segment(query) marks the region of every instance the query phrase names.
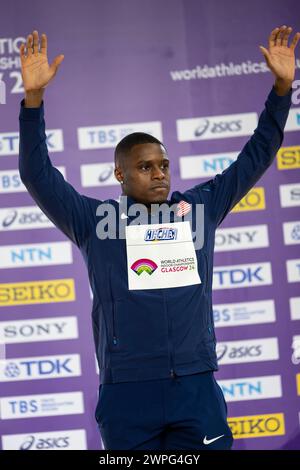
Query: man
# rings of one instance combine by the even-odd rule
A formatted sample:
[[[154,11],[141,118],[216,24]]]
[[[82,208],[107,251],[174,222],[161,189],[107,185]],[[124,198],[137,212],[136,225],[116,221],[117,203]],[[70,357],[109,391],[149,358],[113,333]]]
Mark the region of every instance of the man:
[[[296,34],[288,47],[291,28],[283,26],[273,30],[269,38],[269,49],[261,48],[268,65],[275,76],[275,83],[268,97],[257,128],[235,162],[221,174],[184,192],[174,191],[168,201],[170,178],[169,159],[166,149],[160,141],[145,133],[135,133],[125,137],[115,148],[115,175],[122,188],[120,201],[101,201],[79,194],[51,164],[46,147],[43,92],[56,73],[64,55],[57,56],[49,67],[47,57],[47,37],[42,34],[40,51],[38,31],[28,36],[25,55],[25,43],[20,49],[25,96],[21,103],[20,118],[20,145],[19,168],[21,179],[38,205],[49,218],[80,250],[86,263],[93,295],[92,319],[95,344],[100,373],[99,401],[96,410],[96,417],[105,449],[231,449],[233,437],[227,422],[227,408],[222,391],[213,375],[218,369],[215,350],[216,342],[212,310],[212,287],[214,232],[227,214],[259,179],[271,164],[283,140],[283,132],[291,102],[291,86],[295,72],[295,49],[300,33]],[[203,235],[201,244],[192,239],[196,216],[200,214],[203,218],[201,224]],[[154,204],[164,203],[165,208],[176,207],[177,211],[170,212],[167,222]],[[138,202],[145,208],[143,223],[138,223],[137,211],[131,211]],[[182,219],[192,214],[191,222]],[[196,212],[201,206],[205,212]],[[154,223],[152,216],[159,215]]]

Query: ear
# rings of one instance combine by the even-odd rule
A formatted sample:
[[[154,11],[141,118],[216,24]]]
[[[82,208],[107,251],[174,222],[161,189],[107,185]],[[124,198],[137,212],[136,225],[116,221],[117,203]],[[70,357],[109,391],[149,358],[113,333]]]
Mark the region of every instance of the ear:
[[[117,166],[114,171],[115,176],[119,183],[123,183],[123,173],[120,167]]]

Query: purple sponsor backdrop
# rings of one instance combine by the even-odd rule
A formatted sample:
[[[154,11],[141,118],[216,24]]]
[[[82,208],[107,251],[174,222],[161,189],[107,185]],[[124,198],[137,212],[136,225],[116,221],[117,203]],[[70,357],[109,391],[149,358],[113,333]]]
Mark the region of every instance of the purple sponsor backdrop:
[[[102,126],[155,121],[162,122],[162,138],[168,149],[172,167],[172,190],[184,190],[206,179],[181,179],[179,157],[187,155],[200,155],[239,151],[247,141],[248,136],[189,142],[178,142],[175,119],[252,112],[260,113],[273,82],[270,72],[210,78],[191,78],[188,71],[198,66],[263,61],[258,45],[266,45],[270,30],[282,24],[292,25],[297,32],[300,6],[297,0],[275,0],[243,2],[231,0],[226,2],[197,0],[105,1],[41,2],[30,0],[26,2],[13,0],[2,4],[0,22],[0,73],[7,89],[6,104],[0,105],[0,132],[1,150],[4,140],[3,134],[18,132],[18,114],[23,92],[19,82],[20,70],[17,48],[28,33],[36,29],[47,34],[49,61],[62,52],[65,58],[56,77],[44,93],[46,129],[63,129],[64,151],[49,153],[54,166],[66,166],[67,179],[80,193],[102,199],[119,197],[119,187],[115,185],[82,188],[80,165],[113,161],[113,142],[110,148],[79,150],[77,128],[85,126]],[[234,449],[300,449],[300,433],[299,424],[300,398],[297,394],[296,377],[300,370],[291,360],[293,335],[300,335],[300,320],[291,320],[289,298],[299,296],[299,282],[287,282],[286,260],[299,258],[299,245],[284,245],[282,223],[299,220],[299,206],[280,208],[279,185],[299,182],[299,169],[279,171],[275,162],[256,186],[264,186],[267,207],[263,210],[234,213],[228,216],[220,228],[268,223],[270,247],[215,253],[215,266],[272,262],[272,285],[233,289],[214,290],[213,301],[217,304],[275,299],[276,322],[215,329],[219,342],[278,337],[280,359],[276,360],[221,365],[216,377],[218,381],[240,378],[280,375],[282,380],[282,397],[228,401],[228,418],[283,413],[285,426],[284,435],[240,438],[235,439]],[[90,316],[92,304],[85,265],[77,246],[72,246],[73,264],[0,269],[0,284],[74,277],[76,301],[16,306],[0,306],[0,322],[74,315],[78,318],[79,338],[71,340],[9,344],[6,349],[7,358],[80,353],[82,375],[77,377],[1,382],[1,397],[77,391],[83,391],[85,412],[81,414],[1,420],[0,435],[80,429],[86,429],[88,449],[100,449],[101,444],[94,416],[97,397],[98,377],[96,373]],[[66,237],[55,228],[0,231],[0,245],[66,241]],[[35,204],[26,192],[0,193],[1,209]],[[17,152],[6,154],[1,151],[0,162],[3,179],[6,171],[17,169]],[[300,145],[299,131],[285,133],[284,146]],[[174,71],[184,71],[183,79],[175,78]],[[16,49],[9,47],[18,38]]]

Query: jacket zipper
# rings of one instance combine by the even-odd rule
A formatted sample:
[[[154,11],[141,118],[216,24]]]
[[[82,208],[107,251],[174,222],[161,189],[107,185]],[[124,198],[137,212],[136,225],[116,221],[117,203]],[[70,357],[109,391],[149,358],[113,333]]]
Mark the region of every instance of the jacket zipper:
[[[208,275],[208,260],[207,255],[204,251],[205,265],[205,271],[206,281],[205,292],[208,293],[208,280],[209,282]]]
[[[176,374],[174,370],[174,366],[173,351],[171,339],[171,322],[169,321],[167,305],[166,297],[164,289],[162,289],[162,292],[164,304],[164,309],[167,317],[168,323],[168,347],[170,354],[170,375],[173,379],[176,375]]]
[[[113,333],[113,344],[116,345],[117,343],[116,331],[115,326],[115,302],[112,294],[111,281],[111,267],[110,265],[109,272],[109,283],[110,293],[112,305],[112,315]]]
[[[117,343],[117,339],[115,329],[115,303],[113,300],[113,344],[116,345]]]
[[[208,293],[209,280],[208,271],[208,258],[206,252],[204,252],[205,262],[206,280],[205,293]],[[210,315],[209,310],[207,313],[207,317],[208,331],[210,335],[213,331],[212,327],[211,327],[209,315]]]

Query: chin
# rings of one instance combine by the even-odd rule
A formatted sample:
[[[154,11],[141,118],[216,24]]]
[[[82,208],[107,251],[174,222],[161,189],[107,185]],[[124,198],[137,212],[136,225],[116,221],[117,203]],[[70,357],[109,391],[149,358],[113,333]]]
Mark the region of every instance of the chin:
[[[161,204],[167,201],[167,193],[166,196],[158,196],[151,199],[153,200],[149,201],[149,204]]]
[[[151,191],[147,192],[147,198],[143,200],[145,205],[157,204],[161,204],[167,201],[168,199],[169,190],[164,190],[166,191],[160,191],[160,192],[156,194]]]

